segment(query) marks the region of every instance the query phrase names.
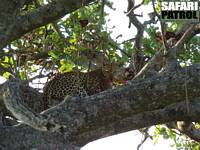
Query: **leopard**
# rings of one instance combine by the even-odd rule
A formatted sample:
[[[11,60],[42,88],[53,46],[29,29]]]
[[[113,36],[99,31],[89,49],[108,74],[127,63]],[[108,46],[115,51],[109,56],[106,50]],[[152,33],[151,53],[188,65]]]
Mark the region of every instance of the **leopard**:
[[[81,97],[90,96],[94,94],[99,93],[108,89],[110,89],[113,87],[113,83],[117,81],[121,83],[124,79],[124,71],[123,67],[114,67],[118,69],[104,69],[100,68],[87,72],[82,72],[77,70],[69,72],[63,73],[59,73],[57,74],[46,83],[43,89],[43,108],[46,109],[58,104],[59,103],[64,100],[65,97],[69,95],[69,96],[76,97]]]

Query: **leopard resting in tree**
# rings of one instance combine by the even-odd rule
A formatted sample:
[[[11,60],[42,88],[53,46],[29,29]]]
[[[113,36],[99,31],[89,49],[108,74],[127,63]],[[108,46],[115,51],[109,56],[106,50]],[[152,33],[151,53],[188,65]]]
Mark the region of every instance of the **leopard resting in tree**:
[[[44,109],[46,109],[57,104],[63,100],[67,95],[74,96],[81,96],[79,97],[89,96],[98,93],[107,89],[112,88],[112,83],[120,81],[118,82],[124,81],[124,71],[125,69],[120,65],[116,65],[116,64],[106,69],[102,68],[87,72],[74,71],[61,74],[59,73],[53,77],[50,81],[45,84],[43,91],[43,100],[44,104],[43,105]]]

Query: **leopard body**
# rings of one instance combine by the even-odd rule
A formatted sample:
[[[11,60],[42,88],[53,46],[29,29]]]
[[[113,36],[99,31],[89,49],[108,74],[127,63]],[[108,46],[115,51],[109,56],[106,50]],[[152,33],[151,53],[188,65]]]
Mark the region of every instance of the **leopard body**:
[[[112,87],[112,76],[109,71],[104,71],[101,69],[96,69],[96,70],[88,72],[73,71],[71,72],[61,74],[59,73],[52,78],[49,82],[47,82],[43,90],[43,100],[44,104],[43,105],[44,109],[46,109],[57,104],[63,100],[67,95],[73,96],[77,96],[81,97],[88,96],[95,94],[110,88]]]

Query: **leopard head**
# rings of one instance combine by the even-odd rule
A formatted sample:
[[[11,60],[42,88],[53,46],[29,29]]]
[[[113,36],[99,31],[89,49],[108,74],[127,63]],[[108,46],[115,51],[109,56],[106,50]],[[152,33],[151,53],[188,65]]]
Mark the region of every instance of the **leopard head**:
[[[126,79],[125,76],[126,69],[122,63],[117,62],[113,62],[110,64],[104,65],[103,70],[102,68],[104,75],[105,76],[111,80],[113,82],[120,83],[124,83]]]

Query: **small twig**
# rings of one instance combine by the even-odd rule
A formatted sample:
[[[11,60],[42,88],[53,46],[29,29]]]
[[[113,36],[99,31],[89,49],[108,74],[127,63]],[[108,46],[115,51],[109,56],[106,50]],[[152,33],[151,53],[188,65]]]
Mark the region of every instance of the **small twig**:
[[[185,79],[184,77],[185,82],[184,80],[185,92],[185,98],[187,110],[188,115],[190,111],[189,108],[189,101],[188,92],[187,79],[188,74],[187,67],[187,63],[185,59],[185,77],[184,75]],[[186,50],[185,53],[186,55]]]
[[[101,0],[101,6],[100,13],[99,26],[100,31],[101,30],[104,18],[104,9],[106,0],[105,2],[105,0]]]
[[[186,101],[187,111],[189,115],[190,110],[189,109],[189,102],[188,93],[187,80],[187,73],[188,75],[187,70],[187,66],[185,66],[185,80],[184,78],[185,82],[185,95]]]
[[[175,60],[177,55],[180,53],[183,46],[187,41],[188,40],[190,39],[193,34],[195,26],[196,25],[191,25],[182,36],[179,40],[173,47],[169,49],[168,56],[168,62],[171,60]]]
[[[179,40],[174,46],[175,47],[181,48],[183,45],[188,39],[188,36],[189,38],[191,34],[192,35],[194,31],[194,29],[197,24],[192,24],[186,31]]]
[[[113,44],[111,43],[113,42],[109,42],[108,44],[119,50],[121,51],[119,52],[121,52],[129,58],[131,58],[131,55],[126,52],[118,46]]]
[[[135,41],[136,38],[133,38],[126,40],[118,44],[123,44],[127,42],[131,42]]]
[[[168,45],[167,40],[165,34],[166,36],[165,25],[166,27],[165,23],[160,20],[161,32],[162,36],[161,34],[163,40],[164,52],[165,55],[168,51],[169,46]]]
[[[19,71],[17,67],[16,60],[15,62],[14,58],[12,53],[11,58],[13,61],[14,71],[12,72],[16,75],[15,76],[19,77]],[[9,45],[9,51],[12,50],[11,45]],[[11,64],[10,63],[10,65],[11,65]]]
[[[146,128],[142,130],[140,130],[140,133],[142,133],[144,137],[143,138],[139,145],[137,146],[137,150],[141,149],[140,148],[149,137],[151,137],[148,132],[148,129],[150,128]]]
[[[158,18],[160,21],[160,17],[156,10],[155,5],[155,0],[152,0],[153,9],[155,14]]]
[[[143,13],[139,14],[134,14],[134,16],[141,17],[143,17]]]
[[[135,6],[134,7],[134,3],[133,6],[131,9],[130,8],[128,12],[125,12],[128,17],[130,13],[134,11],[134,10],[138,8],[142,5],[144,4],[144,0],[141,2],[141,3]]]

